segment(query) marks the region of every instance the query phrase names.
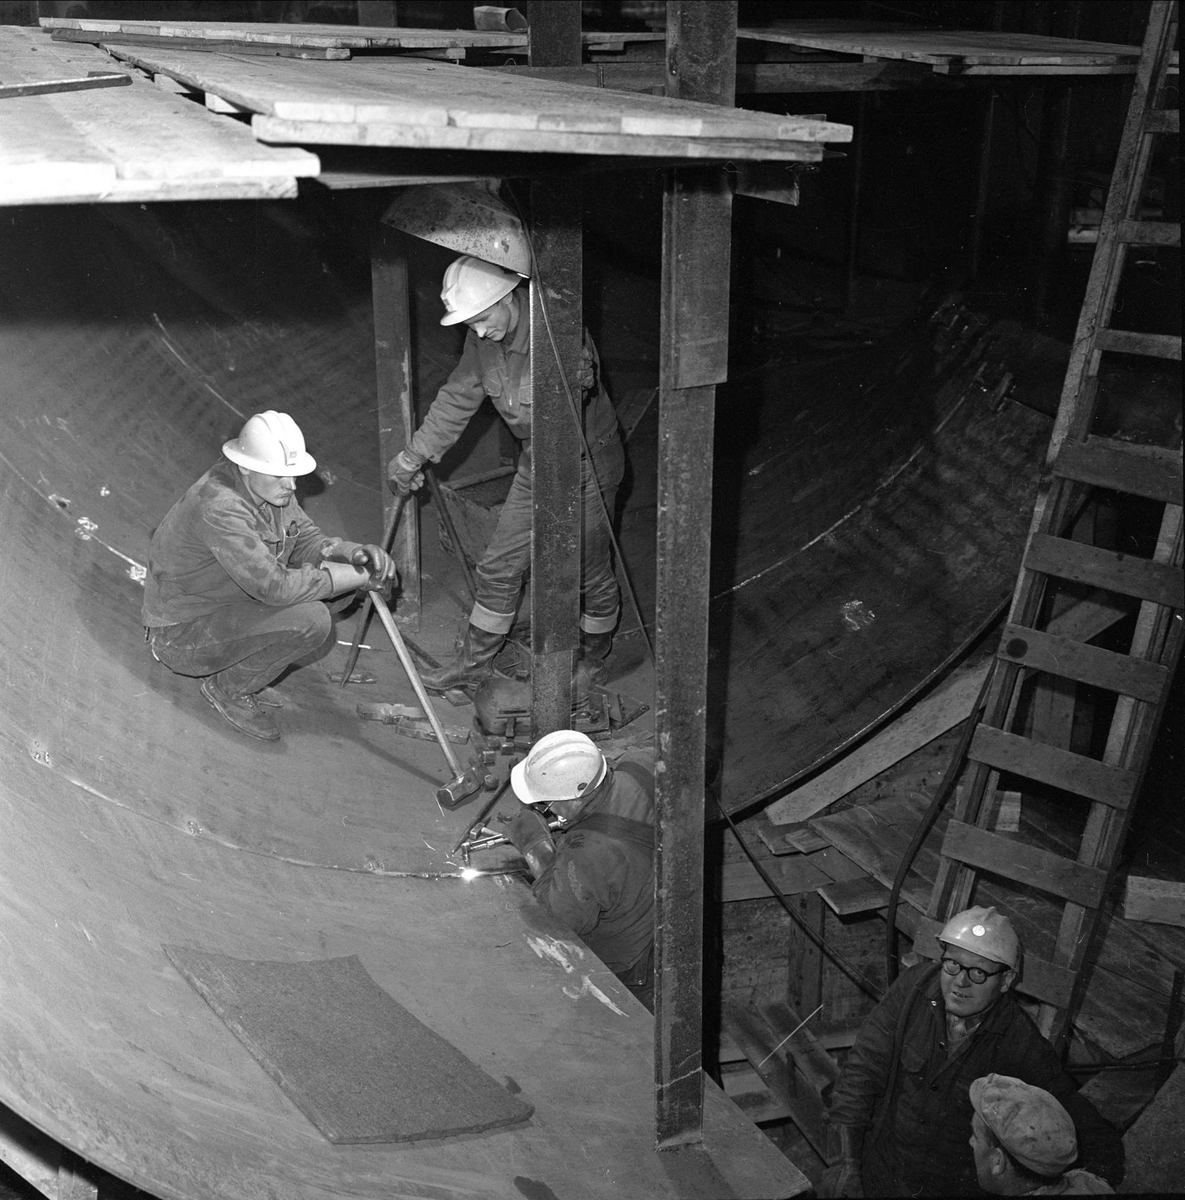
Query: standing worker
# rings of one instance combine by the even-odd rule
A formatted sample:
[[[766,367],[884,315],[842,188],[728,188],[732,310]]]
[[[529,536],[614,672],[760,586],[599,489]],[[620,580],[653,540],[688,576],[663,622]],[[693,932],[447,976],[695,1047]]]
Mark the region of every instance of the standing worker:
[[[326,536],[314,525],[295,498],[295,479],[316,469],[299,428],[290,415],[270,410],[249,417],[238,437],[223,444],[223,455],[172,507],[151,538],[142,619],[153,657],[177,674],[202,678],[201,694],[237,731],[262,740],[279,740],[280,732],[267,708],[282,706],[282,698],[268,685],[294,662],[318,649],[333,632],[326,600],[361,587],[381,588],[395,577],[394,563],[382,548]]]
[[[973,1113],[969,1089],[974,1080],[992,1073],[1012,1076],[1050,1092],[1072,1116],[1086,1168],[1118,1185],[1123,1175],[1123,1145],[1118,1133],[1076,1089],[1051,1047],[1011,993],[1020,976],[1022,955],[1019,939],[1008,918],[994,908],[974,907],[951,917],[938,936],[942,958],[904,971],[861,1027],[834,1089],[829,1118],[838,1126],[841,1158],[826,1171],[819,1193],[825,1196],[978,1195],[975,1161],[968,1138]]]
[[[652,757],[640,751],[629,751],[612,767],[589,737],[574,730],[560,730],[540,738],[523,761],[511,768],[511,787],[524,807],[507,823],[506,836],[524,857],[534,877],[533,892],[545,909],[584,939],[588,946],[647,1008],[654,1011],[654,778]],[[534,806],[549,810],[563,825],[554,838],[547,820]]]
[[[532,505],[530,314],[527,300],[517,288],[522,276],[471,256],[462,256],[446,268],[441,296],[447,311],[440,324],[469,326],[462,355],[407,447],[394,456],[387,469],[392,488],[405,493],[422,487],[424,464],[437,462],[457,440],[487,395],[521,446],[516,472],[494,533],[476,569],[477,594],[453,662],[422,675],[425,686],[440,693],[456,687],[471,691],[492,673],[493,662],[513,624],[523,580],[531,562]],[[624,453],[614,408],[603,383],[595,347],[585,330],[579,382],[584,447],[581,464],[582,539],[580,657],[587,662],[594,682],[602,682],[620,609],[620,596],[612,563],[609,519],[624,471]]]

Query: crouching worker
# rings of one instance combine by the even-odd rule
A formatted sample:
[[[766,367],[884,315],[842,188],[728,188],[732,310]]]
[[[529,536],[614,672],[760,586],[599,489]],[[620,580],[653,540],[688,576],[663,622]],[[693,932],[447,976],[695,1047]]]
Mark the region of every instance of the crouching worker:
[[[505,835],[524,857],[534,877],[533,894],[552,915],[572,929],[646,1007],[653,1012],[654,902],[654,782],[652,757],[639,751],[628,752],[613,766],[585,734],[563,729],[540,738],[525,759],[511,770],[511,786],[524,807],[507,825]],[[553,836],[547,818],[548,811],[562,826]]]
[[[268,708],[283,706],[281,697],[268,686],[290,665],[320,648],[332,632],[332,619],[324,601],[362,587],[382,588],[396,576],[393,562],[382,548],[326,536],[314,525],[295,498],[295,479],[316,469],[298,425],[288,414],[268,410],[250,417],[237,437],[223,444],[223,457],[198,479],[167,513],[151,539],[142,619],[153,657],[177,674],[201,678],[201,694],[238,732],[264,740],[277,740],[281,734]]]
[[[1078,1144],[1084,1148],[1084,1165],[1117,1185],[1122,1178],[1123,1148],[1119,1134],[1076,1089],[1051,1046],[1014,998],[1013,989],[1020,977],[1022,958],[1020,941],[1008,918],[994,908],[974,907],[951,917],[938,936],[942,958],[903,971],[861,1027],[834,1089],[829,1118],[838,1128],[842,1159],[827,1169],[819,1190],[823,1196],[979,1195],[975,1162],[967,1136],[972,1117],[971,1082],[990,1073],[1007,1074],[1050,1092],[1068,1111],[1076,1127]]]
[[[1078,1143],[1074,1123],[1066,1109],[1049,1092],[1009,1076],[991,1074],[973,1081],[968,1092],[973,1109],[971,1145],[979,1184],[988,1193],[1010,1196],[1030,1196],[1109,1194],[1114,1190],[1103,1180],[1085,1170],[1071,1169],[1078,1158]]]

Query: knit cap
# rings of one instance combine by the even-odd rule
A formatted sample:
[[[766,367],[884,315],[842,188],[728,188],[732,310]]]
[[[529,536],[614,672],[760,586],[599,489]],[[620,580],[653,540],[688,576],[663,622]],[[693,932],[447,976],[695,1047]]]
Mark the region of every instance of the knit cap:
[[[1056,1177],[1068,1169],[1076,1159],[1078,1152],[1075,1127],[1071,1118],[1059,1101],[1046,1090],[1028,1084],[1016,1078],[993,1073],[972,1082],[969,1093],[973,1107],[1001,1144],[1018,1162],[1038,1174]]]

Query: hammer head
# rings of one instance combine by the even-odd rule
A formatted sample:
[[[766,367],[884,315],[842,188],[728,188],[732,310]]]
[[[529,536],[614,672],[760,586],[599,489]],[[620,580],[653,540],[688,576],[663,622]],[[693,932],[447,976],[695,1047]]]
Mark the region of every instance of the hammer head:
[[[435,796],[441,807],[450,811],[460,807],[478,793],[482,786],[482,776],[475,766],[470,768],[437,789]]]

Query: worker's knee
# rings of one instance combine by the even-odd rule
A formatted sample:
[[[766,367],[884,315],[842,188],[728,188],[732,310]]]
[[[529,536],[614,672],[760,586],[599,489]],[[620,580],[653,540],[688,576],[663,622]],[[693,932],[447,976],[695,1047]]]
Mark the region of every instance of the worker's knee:
[[[332,618],[328,607],[320,601],[310,601],[293,605],[287,612],[287,623],[294,637],[302,647],[309,650],[317,648],[330,636],[333,626]]]

